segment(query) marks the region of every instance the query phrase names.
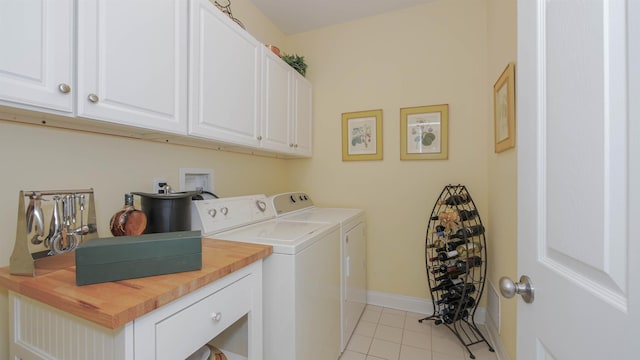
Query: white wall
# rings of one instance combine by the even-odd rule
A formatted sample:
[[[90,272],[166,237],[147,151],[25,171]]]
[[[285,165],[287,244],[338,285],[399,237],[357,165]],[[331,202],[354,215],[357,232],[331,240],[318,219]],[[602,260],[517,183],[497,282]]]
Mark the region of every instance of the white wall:
[[[488,125],[487,50],[486,2],[482,0],[445,0],[288,37],[288,46],[309,60],[307,76],[314,86],[314,156],[312,160],[293,160],[290,165],[295,187],[308,191],[320,205],[356,207],[366,209],[368,225],[368,290],[428,299],[424,253],[424,238],[429,215],[442,187],[450,183],[467,185],[484,219],[488,214],[487,187],[487,150],[492,139],[492,130]],[[400,108],[449,103],[449,160],[400,161]],[[383,161],[345,162],[341,161],[341,113],[373,109],[383,109]]]

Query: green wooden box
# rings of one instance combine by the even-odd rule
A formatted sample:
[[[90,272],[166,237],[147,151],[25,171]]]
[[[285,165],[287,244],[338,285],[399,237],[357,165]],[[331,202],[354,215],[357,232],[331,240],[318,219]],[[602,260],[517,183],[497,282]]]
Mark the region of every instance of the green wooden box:
[[[202,269],[202,244],[200,231],[181,231],[177,232],[146,234],[138,236],[127,236],[103,238],[96,238],[80,245],[75,249],[76,273],[76,285],[83,285],[113,281],[180,272],[198,270]]]

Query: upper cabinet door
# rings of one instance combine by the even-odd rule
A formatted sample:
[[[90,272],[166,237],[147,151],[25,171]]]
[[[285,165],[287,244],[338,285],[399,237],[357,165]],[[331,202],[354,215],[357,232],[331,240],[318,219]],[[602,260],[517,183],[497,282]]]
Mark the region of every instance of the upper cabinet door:
[[[294,75],[295,93],[295,108],[294,112],[295,118],[295,137],[294,146],[297,155],[304,156],[312,156],[312,98],[312,84],[296,72]]]
[[[183,134],[187,133],[187,78],[188,4],[182,0],[79,0],[78,8],[78,116],[102,120],[154,130]]]
[[[56,112],[69,113],[73,112],[73,20],[73,0],[48,1],[44,0],[1,0],[0,5],[0,48],[3,52],[0,56],[0,103],[11,106],[31,108],[35,107],[39,110],[52,110]]]
[[[261,52],[263,47],[259,42],[220,11],[208,0],[192,0],[190,11],[190,59],[189,78],[190,82],[189,133],[201,137],[234,144],[259,147],[261,142],[260,127]]]
[[[263,101],[264,116],[263,121],[263,146],[271,150],[288,153],[293,150],[294,143],[293,142],[292,104],[293,100],[292,79],[292,70],[290,66],[284,62],[276,55],[270,51],[265,51],[265,55],[263,59],[264,82]]]

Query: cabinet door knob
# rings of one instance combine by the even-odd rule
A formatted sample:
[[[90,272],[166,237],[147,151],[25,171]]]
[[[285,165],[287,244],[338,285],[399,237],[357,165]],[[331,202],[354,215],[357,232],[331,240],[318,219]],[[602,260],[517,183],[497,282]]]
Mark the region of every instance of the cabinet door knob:
[[[258,136],[257,139],[258,140],[260,141],[264,138],[262,136]]]
[[[88,95],[88,100],[93,103],[97,103],[99,101],[99,97],[95,94],[92,93]]]
[[[211,314],[211,318],[216,321],[220,321],[222,316],[222,313],[220,312],[215,312]]]
[[[292,144],[291,142],[289,145],[290,148],[293,148],[294,146],[293,142]]]
[[[63,83],[60,83],[58,86],[58,90],[62,93],[66,94],[70,92],[71,91],[71,87],[67,84]]]

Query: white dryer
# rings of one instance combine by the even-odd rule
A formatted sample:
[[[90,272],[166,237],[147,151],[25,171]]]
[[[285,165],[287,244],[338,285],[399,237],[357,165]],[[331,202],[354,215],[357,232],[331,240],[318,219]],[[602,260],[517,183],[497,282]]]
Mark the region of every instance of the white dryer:
[[[263,360],[298,360],[303,359],[316,360],[337,359],[340,354],[340,339],[337,335],[340,330],[340,227],[336,223],[295,221],[277,218],[265,195],[249,196],[193,201],[192,230],[201,230],[204,236],[218,239],[272,245],[274,253],[263,260]]]
[[[316,207],[308,194],[301,192],[290,192],[269,196],[269,204],[279,219],[294,221],[299,221],[303,223],[316,222],[326,222],[340,225],[340,262],[341,284],[340,288],[341,336],[341,351],[345,350],[347,344],[363,312],[367,302],[366,285],[366,231],[365,213],[362,209],[344,208],[328,208]]]

